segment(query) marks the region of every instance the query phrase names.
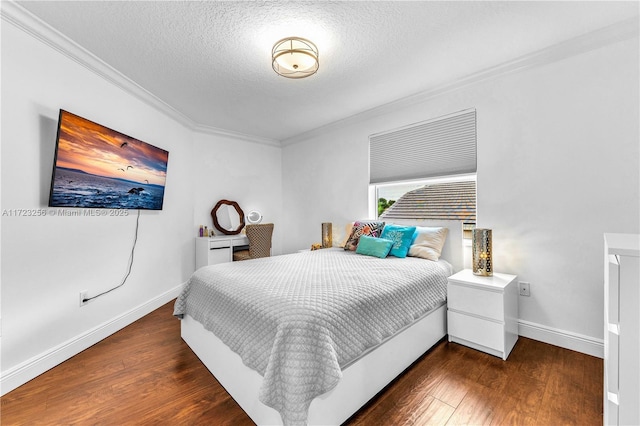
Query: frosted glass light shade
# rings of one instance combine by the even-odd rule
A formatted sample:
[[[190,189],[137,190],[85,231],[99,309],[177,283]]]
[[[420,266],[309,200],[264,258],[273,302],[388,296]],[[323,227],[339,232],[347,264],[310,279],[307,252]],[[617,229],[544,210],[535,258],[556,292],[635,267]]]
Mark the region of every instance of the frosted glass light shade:
[[[483,276],[493,276],[492,250],[492,231],[489,229],[485,229],[475,228],[472,232],[472,250],[473,274]]]
[[[316,73],[319,67],[318,54],[318,50],[314,43],[303,38],[295,37],[289,37],[276,42],[272,51],[272,66],[275,72],[287,78],[302,78],[307,77]]]

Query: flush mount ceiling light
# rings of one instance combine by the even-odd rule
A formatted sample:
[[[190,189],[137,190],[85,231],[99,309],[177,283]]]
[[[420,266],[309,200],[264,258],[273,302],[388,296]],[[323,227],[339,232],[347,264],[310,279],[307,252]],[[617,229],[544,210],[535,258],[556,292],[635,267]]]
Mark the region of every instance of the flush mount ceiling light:
[[[318,56],[318,50],[315,44],[306,39],[298,37],[287,37],[275,43],[272,52],[272,66],[275,72],[285,77],[297,79],[307,77],[316,73],[319,67]]]

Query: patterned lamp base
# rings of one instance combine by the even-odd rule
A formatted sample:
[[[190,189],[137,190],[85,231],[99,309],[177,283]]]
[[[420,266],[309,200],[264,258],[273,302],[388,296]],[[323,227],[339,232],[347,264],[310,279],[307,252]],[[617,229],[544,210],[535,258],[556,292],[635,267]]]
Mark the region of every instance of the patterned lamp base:
[[[472,252],[473,274],[483,276],[493,276],[492,249],[492,230],[477,228],[473,230],[472,237]]]
[[[332,247],[332,223],[322,223],[322,248],[328,248]]]

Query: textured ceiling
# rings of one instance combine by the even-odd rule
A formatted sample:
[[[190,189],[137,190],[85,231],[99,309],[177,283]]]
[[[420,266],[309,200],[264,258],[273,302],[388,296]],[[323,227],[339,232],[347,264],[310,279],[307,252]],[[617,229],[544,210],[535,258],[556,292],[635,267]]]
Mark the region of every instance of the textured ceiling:
[[[638,15],[638,2],[528,2],[448,1],[376,2],[283,2],[85,1],[23,1],[19,4],[139,85],[199,125],[280,141],[395,100],[440,86],[563,41]],[[300,80],[286,79],[275,74],[271,67],[270,51],[275,41],[293,35],[309,38],[319,47],[320,69],[316,75]]]

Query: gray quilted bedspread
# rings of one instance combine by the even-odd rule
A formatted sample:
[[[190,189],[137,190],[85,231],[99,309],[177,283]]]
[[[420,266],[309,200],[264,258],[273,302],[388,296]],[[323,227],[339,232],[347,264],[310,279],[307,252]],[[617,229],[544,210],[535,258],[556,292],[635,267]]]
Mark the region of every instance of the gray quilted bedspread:
[[[205,326],[242,358],[244,364],[260,373],[264,378],[259,397],[263,403],[279,411],[285,425],[305,424],[310,403],[316,397],[332,389],[342,377],[341,369],[384,340],[444,302],[446,295],[446,281],[451,272],[449,263],[408,257],[404,259],[391,257],[380,259],[338,249],[326,249],[315,251],[215,265],[202,268],[195,272],[176,301],[174,315],[181,317],[187,313]]]

